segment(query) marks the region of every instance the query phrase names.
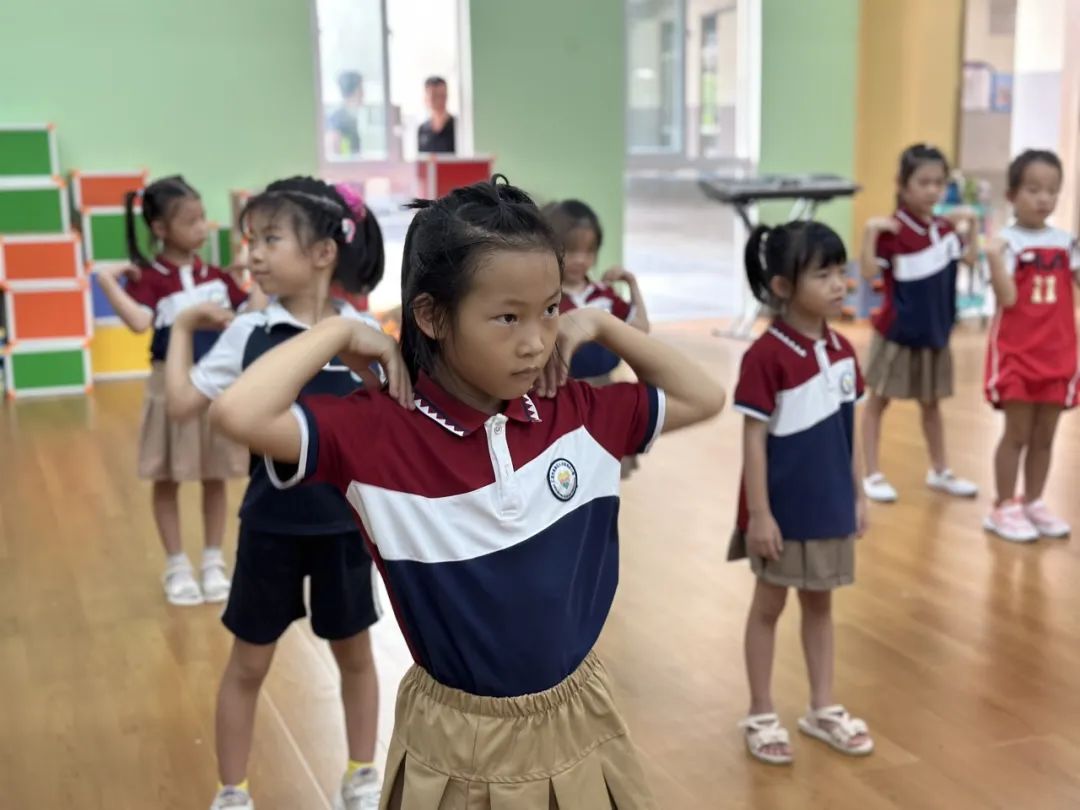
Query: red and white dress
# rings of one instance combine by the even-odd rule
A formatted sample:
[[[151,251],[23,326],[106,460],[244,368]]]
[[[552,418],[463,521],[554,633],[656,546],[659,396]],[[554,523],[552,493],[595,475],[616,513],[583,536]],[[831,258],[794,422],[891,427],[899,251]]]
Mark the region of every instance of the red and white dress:
[[[1079,377],[1073,286],[1074,273],[1080,268],[1080,257],[1075,239],[1067,232],[1051,227],[1033,230],[1011,225],[1000,234],[1007,244],[1005,255],[1006,268],[1016,283],[1017,301],[1010,307],[999,307],[992,326],[986,359],[985,382],[987,400],[996,408],[1009,401],[1054,404],[1067,408],[1076,406]]]

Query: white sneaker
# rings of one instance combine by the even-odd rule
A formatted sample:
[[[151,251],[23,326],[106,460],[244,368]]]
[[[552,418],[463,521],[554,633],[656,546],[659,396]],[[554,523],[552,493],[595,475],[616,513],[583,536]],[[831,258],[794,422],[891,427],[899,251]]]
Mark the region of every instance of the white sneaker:
[[[214,561],[210,562],[204,561],[202,565],[202,590],[205,603],[220,603],[227,601],[231,588],[231,582],[228,576],[224,561]]]
[[[867,498],[874,501],[884,503],[891,503],[896,502],[898,498],[898,494],[894,487],[890,484],[882,473],[878,472],[863,479],[863,490]]]
[[[1026,543],[1035,541],[1039,537],[1039,532],[1025,514],[1024,508],[1018,501],[1014,500],[1003,503],[992,511],[984,520],[984,528],[996,534],[1003,539],[1011,542]]]
[[[979,491],[976,484],[965,479],[958,478],[951,470],[947,469],[940,473],[932,470],[928,472],[926,480],[927,486],[934,490],[942,492],[959,497],[975,497]]]
[[[203,596],[198,583],[196,582],[190,561],[185,557],[181,560],[168,563],[163,576],[163,585],[166,598],[169,603],[178,606],[191,606],[203,604]]]
[[[1053,514],[1042,499],[1027,504],[1024,508],[1024,514],[1040,535],[1049,538],[1058,539],[1067,537],[1071,533],[1071,528],[1067,522]]]
[[[351,777],[343,781],[341,788],[334,796],[334,810],[378,810],[379,806],[381,790],[381,778],[376,768],[364,768],[353,773]]]
[[[233,786],[224,786],[217,794],[209,810],[255,810],[255,805],[248,792],[241,788]]]

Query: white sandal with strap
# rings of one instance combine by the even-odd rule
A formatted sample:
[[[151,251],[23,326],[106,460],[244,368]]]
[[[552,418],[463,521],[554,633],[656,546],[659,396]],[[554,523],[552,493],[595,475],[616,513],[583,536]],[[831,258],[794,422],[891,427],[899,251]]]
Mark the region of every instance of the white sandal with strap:
[[[867,756],[874,750],[874,742],[869,736],[868,727],[864,720],[852,717],[842,705],[835,705],[816,710],[809,710],[807,715],[798,720],[800,732],[826,743],[839,752],[853,756]],[[860,735],[865,738],[859,743],[851,742]],[[823,720],[827,727],[820,725]]]
[[[167,601],[172,605],[183,606],[194,606],[203,604],[203,595],[199,586],[195,579],[192,567],[189,561],[185,560],[179,562],[167,564],[163,577],[163,585]]]
[[[793,763],[793,756],[790,751],[790,734],[782,725],[776,712],[749,716],[738,723],[739,728],[744,730],[748,752],[759,761],[774,765],[785,765]],[[788,753],[784,754],[767,753],[766,748],[785,745],[788,749]]]

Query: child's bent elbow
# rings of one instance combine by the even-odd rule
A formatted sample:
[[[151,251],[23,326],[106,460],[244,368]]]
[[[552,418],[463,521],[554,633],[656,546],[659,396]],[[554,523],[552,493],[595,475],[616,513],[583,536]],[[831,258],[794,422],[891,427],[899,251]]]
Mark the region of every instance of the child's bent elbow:
[[[708,387],[708,394],[705,405],[705,419],[714,417],[722,411],[726,403],[726,391],[723,386],[715,383],[710,383]]]
[[[243,432],[243,423],[235,409],[229,402],[226,395],[212,402],[208,411],[208,416],[212,427],[227,437],[241,443],[245,443]]]

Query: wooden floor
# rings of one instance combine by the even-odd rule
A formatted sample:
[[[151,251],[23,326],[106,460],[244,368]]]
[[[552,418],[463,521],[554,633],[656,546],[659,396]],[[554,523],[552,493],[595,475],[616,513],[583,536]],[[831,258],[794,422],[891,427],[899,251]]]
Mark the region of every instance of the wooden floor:
[[[740,464],[740,417],[729,411],[713,424],[662,440],[624,490],[622,580],[616,604],[600,644],[662,808],[849,808],[1048,809],[1080,806],[1080,541],[1014,546],[987,538],[979,526],[988,501],[958,502],[929,493],[922,484],[926,463],[915,410],[899,405],[886,417],[885,468],[902,493],[899,505],[873,508],[871,531],[859,546],[857,583],[837,597],[837,696],[869,721],[879,746],[872,758],[852,762],[797,737],[797,764],[789,769],[768,768],[748,760],[735,724],[747,707],[740,638],[753,580],[744,566],[724,563]],[[179,609],[165,606],[157,583],[163,560],[149,510],[149,490],[133,476],[141,384],[101,384],[92,398],[0,405],[0,806],[6,810],[188,810],[207,807],[216,782],[212,735],[214,693],[230,641],[214,607]],[[343,768],[345,752],[333,659],[302,623],[284,637],[261,703],[251,777],[260,810],[322,810]],[[959,394],[945,410],[953,466],[990,490],[990,458],[999,423],[978,393],[984,336],[973,330],[956,336]],[[780,711],[792,728],[807,698],[794,603],[783,619],[775,685]],[[1080,527],[1080,422],[1065,418],[1047,498]],[[743,344],[712,337],[710,323],[660,328],[732,384]],[[393,692],[408,659],[392,617],[377,626],[377,655],[383,679],[382,756],[391,728]],[[184,492],[185,542],[192,555],[200,549],[196,491]],[[849,333],[863,346],[868,335],[856,328]],[[229,490],[235,505],[243,488],[239,481]]]

